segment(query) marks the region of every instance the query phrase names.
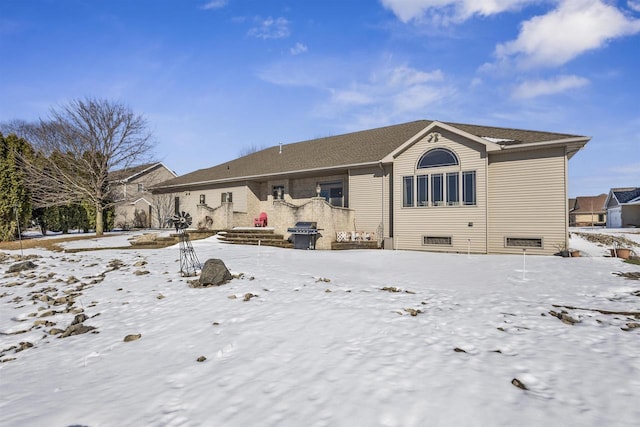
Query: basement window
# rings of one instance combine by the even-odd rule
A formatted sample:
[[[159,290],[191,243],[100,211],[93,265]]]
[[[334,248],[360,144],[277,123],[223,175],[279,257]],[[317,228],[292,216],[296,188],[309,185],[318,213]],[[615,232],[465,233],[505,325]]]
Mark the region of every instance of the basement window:
[[[450,236],[423,236],[423,245],[442,245],[451,246],[452,244],[452,237]]]
[[[531,248],[543,248],[543,238],[536,238],[514,237],[505,237],[505,247]]]

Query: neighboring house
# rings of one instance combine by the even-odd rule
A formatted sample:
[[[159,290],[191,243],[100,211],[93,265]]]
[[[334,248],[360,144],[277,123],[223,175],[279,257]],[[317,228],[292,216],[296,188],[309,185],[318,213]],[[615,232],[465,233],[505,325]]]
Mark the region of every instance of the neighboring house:
[[[227,229],[237,226],[251,226],[260,212],[267,212],[269,225],[287,237],[286,230],[298,221],[315,221],[323,233],[315,247],[325,249],[346,232],[364,232],[357,234],[373,236],[386,248],[456,252],[493,253],[517,253],[552,254],[568,243],[567,161],[589,141],[589,137],[564,134],[422,120],[413,122],[268,148],[210,168],[199,170],[157,185],[152,190],[154,194],[175,194],[176,210],[189,212],[194,218],[194,226],[217,229]]]
[[[163,221],[165,214],[158,215],[158,202],[149,191],[150,187],[161,182],[177,177],[177,175],[160,162],[131,167],[109,173],[109,181],[118,203],[115,207],[114,227],[126,229],[132,227],[143,228],[160,227],[164,225]],[[174,214],[172,210],[166,214]]]
[[[630,187],[628,188],[615,188],[611,189],[606,199],[604,206],[607,210],[607,227],[612,228],[635,227],[640,227],[640,187]]]
[[[606,213],[605,202],[607,198],[607,194],[604,193],[597,196],[581,196],[574,199],[569,199],[569,226],[577,227],[590,226],[606,226]]]

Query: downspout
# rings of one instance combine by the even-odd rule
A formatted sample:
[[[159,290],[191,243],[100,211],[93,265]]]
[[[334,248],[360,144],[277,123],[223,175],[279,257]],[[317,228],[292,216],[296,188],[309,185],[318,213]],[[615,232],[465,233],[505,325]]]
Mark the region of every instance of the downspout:
[[[565,236],[565,248],[569,249],[569,237],[568,226],[569,228],[568,219],[568,149],[566,145],[564,148],[564,209],[564,214]]]
[[[383,244],[385,236],[384,235],[385,231],[384,220],[384,168],[381,161],[378,165],[381,170],[381,241]]]
[[[489,159],[489,153],[485,151],[486,155],[485,166],[485,190],[484,190],[485,208],[485,254],[489,254],[489,238],[490,216],[489,206],[490,200],[490,192],[489,185],[490,177],[489,179],[490,172],[489,168],[490,164]]]

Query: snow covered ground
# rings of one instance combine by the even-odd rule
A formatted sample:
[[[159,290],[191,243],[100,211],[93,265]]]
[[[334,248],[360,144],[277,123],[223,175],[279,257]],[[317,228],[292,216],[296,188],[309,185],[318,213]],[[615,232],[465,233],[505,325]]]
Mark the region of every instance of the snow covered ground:
[[[17,274],[6,272],[21,252],[0,250],[0,425],[5,426],[416,426],[632,426],[640,421],[640,328],[635,327],[640,309],[640,281],[616,276],[614,272],[639,272],[640,267],[602,256],[606,249],[574,237],[571,245],[584,251],[582,258],[446,254],[394,251],[310,251],[221,244],[215,237],[192,242],[200,261],[219,257],[238,278],[218,288],[190,288],[187,279],[180,277],[177,246],[162,249],[100,250],[70,254],[27,249],[37,267]],[[65,243],[67,248],[127,245],[127,235]],[[95,330],[62,338],[51,329],[67,330],[75,319]],[[124,342],[125,336],[139,334],[139,340]]]

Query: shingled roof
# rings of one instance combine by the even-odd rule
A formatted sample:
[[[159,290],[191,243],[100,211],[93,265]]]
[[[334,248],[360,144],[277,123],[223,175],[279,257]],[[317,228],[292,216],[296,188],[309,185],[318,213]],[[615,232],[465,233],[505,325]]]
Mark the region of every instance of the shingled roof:
[[[154,187],[158,189],[187,185],[229,181],[236,179],[247,179],[280,174],[289,174],[298,172],[346,167],[357,165],[374,164],[384,158],[428,126],[434,122],[429,120],[422,120],[412,122],[294,143],[268,148],[213,167],[198,170],[164,182]],[[582,136],[574,135],[453,123],[445,123],[470,134],[501,145],[509,145],[552,141],[570,138],[578,138]]]
[[[611,189],[620,205],[621,204],[627,203],[639,197],[640,197],[640,187],[635,188],[615,189]]]
[[[572,214],[576,214],[605,213],[605,202],[607,198],[607,194],[601,194],[597,196],[580,196],[575,199],[575,203],[572,211],[570,205],[570,210]]]
[[[160,162],[153,163],[149,163],[118,170],[109,173],[108,178],[109,182],[120,181],[128,181],[134,178],[138,175],[142,173],[157,167],[164,165]]]

